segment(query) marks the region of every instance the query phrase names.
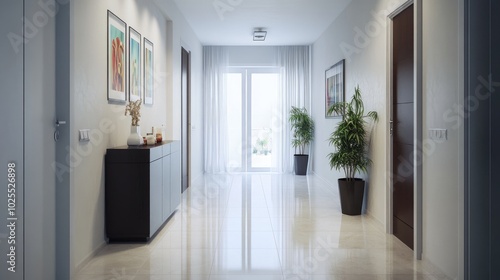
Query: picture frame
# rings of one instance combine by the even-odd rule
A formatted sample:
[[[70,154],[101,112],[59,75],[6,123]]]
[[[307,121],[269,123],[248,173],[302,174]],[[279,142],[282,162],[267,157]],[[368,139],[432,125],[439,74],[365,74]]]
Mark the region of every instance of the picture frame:
[[[142,46],[141,34],[131,27],[129,27],[129,90],[129,101],[134,102],[142,98],[142,54],[141,44]]]
[[[127,24],[108,9],[107,26],[107,70],[108,74],[107,83],[108,83],[107,98],[109,102],[120,103],[124,104],[127,100],[127,44]]]
[[[153,105],[154,93],[154,46],[151,41],[144,37],[144,64],[143,62],[144,68],[144,104],[149,105]]]
[[[340,114],[327,115],[328,110],[333,104],[340,103],[345,101],[345,59],[343,59],[325,71],[325,118],[337,118],[343,116]]]

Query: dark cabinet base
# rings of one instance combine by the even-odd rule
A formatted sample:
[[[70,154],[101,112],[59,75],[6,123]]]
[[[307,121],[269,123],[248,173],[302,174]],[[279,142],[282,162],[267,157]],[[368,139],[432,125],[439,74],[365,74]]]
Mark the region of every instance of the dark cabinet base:
[[[120,147],[107,150],[105,168],[105,223],[108,242],[146,242],[152,238],[167,221],[181,200],[171,200],[172,193],[180,192],[180,187],[171,179],[181,175],[172,170],[171,166],[180,165],[180,162],[172,161],[171,154],[177,152],[178,141],[169,141],[154,146]]]
[[[155,238],[158,233],[162,230],[164,226],[166,226],[171,218],[172,218],[175,211],[163,222],[163,223],[153,235],[149,237],[143,237],[145,236],[137,237],[119,237],[111,235],[112,236],[108,236],[107,243],[110,244],[125,244],[132,243],[130,244],[139,243],[146,243]]]

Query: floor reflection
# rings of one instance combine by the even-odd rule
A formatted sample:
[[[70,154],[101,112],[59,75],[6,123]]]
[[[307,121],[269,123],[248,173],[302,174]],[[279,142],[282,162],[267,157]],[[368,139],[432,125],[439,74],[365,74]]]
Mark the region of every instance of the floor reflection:
[[[383,279],[446,279],[438,270],[426,263],[414,260],[412,251],[392,236],[385,234],[378,223],[367,216],[350,217],[341,214],[338,195],[335,189],[314,176],[302,176],[267,174],[235,174],[229,175],[207,175],[197,181],[183,194],[181,206],[155,238],[147,244],[118,244],[108,245],[78,271],[75,280],[108,279],[122,280],[127,279],[263,279],[340,279],[344,280]]]

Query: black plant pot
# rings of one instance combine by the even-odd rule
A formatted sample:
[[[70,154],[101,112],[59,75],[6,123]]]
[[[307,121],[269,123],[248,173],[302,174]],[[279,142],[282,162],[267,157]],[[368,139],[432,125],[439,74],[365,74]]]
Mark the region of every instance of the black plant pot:
[[[363,199],[364,195],[365,181],[361,179],[355,179],[349,182],[346,178],[338,179],[339,189],[341,204],[342,213],[346,215],[350,215],[352,216],[357,215],[361,215],[362,211]]]
[[[308,160],[308,155],[299,154],[295,154],[294,157],[294,162],[295,174],[298,175],[305,175],[307,174]]]

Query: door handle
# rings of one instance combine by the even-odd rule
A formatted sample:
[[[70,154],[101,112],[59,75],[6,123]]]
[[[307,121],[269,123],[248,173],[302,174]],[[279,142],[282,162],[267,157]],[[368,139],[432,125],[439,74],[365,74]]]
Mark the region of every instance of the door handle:
[[[393,135],[394,131],[393,127],[393,123],[394,123],[391,119],[389,123],[390,123],[390,135]]]
[[[66,125],[66,121],[56,120],[55,125],[56,125],[56,129],[54,133],[54,138],[55,142],[59,141],[60,135],[60,131],[59,133],[58,127],[62,125]]]

